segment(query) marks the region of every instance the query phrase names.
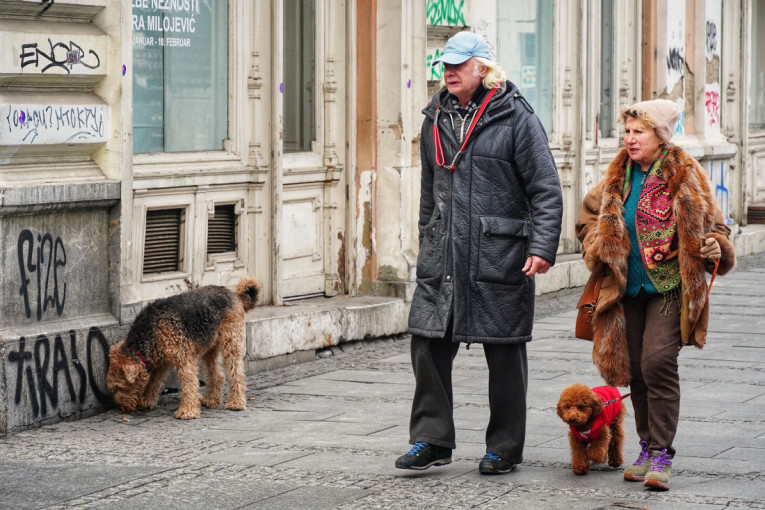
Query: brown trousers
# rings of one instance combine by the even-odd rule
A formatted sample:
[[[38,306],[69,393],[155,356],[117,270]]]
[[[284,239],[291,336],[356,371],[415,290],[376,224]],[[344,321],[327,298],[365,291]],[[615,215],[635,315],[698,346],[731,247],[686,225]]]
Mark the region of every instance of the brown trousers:
[[[665,304],[665,296],[660,294],[650,294],[642,289],[636,297],[623,299],[631,373],[631,399],[635,415],[637,433],[641,441],[647,441],[649,451],[660,451],[666,449],[670,455],[674,455],[673,441],[678,427],[680,399],[680,385],[677,360],[681,341],[679,304],[677,299],[671,299],[668,315],[662,310]]]

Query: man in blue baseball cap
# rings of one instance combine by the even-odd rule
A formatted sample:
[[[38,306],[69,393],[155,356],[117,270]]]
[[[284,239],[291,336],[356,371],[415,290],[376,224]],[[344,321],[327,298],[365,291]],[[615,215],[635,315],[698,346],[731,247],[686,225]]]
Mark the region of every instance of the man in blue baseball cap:
[[[486,432],[486,454],[479,464],[479,472],[486,475],[508,473],[521,461],[525,441],[527,372],[526,342],[531,341],[534,307],[534,275],[545,273],[555,260],[561,230],[562,195],[555,164],[541,123],[518,89],[491,58],[490,48],[482,36],[465,30],[450,38],[435,65],[444,65],[442,88],[425,109],[420,146],[422,169],[419,220],[420,247],[416,273],[417,281],[409,316],[412,364],[416,384],[410,419],[410,451],[396,460],[396,468],[420,470],[451,463],[451,451],[456,447],[451,370],[460,344],[482,344],[489,371],[489,399],[490,417]]]
[[[488,45],[484,37],[469,31],[464,31],[458,33],[449,39],[440,57],[431,64],[436,67],[439,63],[450,64],[460,64],[473,57],[479,57],[487,59],[492,58]]]

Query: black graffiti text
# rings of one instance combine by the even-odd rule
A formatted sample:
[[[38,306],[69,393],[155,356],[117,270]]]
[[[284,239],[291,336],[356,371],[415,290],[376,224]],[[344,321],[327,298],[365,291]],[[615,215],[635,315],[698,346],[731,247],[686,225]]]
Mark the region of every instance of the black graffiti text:
[[[23,230],[19,236],[17,246],[21,285],[18,292],[23,297],[26,317],[31,319],[32,311],[30,303],[30,277],[36,276],[36,320],[42,320],[42,314],[50,307],[55,309],[58,316],[62,315],[66,299],[66,282],[61,286],[59,269],[65,266],[67,261],[65,247],[60,237],[54,239],[49,233],[43,236],[38,234],[36,243],[34,235],[30,230]]]
[[[48,39],[50,49],[47,54],[39,47],[37,43],[32,43],[22,44],[21,51],[19,55],[21,68],[31,65],[37,68],[43,65],[41,72],[44,73],[51,68],[56,67],[65,70],[68,74],[75,63],[90,69],[94,69],[100,67],[100,59],[97,53],[91,49],[86,54],[82,47],[72,41],[68,44],[61,42],[53,43],[51,39]]]
[[[99,375],[104,365],[96,360],[108,360],[109,344],[99,328],[91,326],[86,341],[86,361],[84,367],[77,350],[77,336],[74,330],[69,331],[69,350],[67,351],[64,340],[61,335],[56,335],[52,342],[47,335],[39,335],[27,351],[27,340],[24,336],[19,339],[18,350],[10,352],[8,356],[9,370],[16,364],[16,380],[13,403],[17,406],[21,404],[25,381],[34,417],[43,417],[59,409],[59,389],[61,384],[71,402],[84,403],[89,388],[98,403],[105,406],[112,404],[109,392],[100,388],[97,381],[104,379]]]
[[[56,0],[41,0],[41,5],[43,4],[47,4],[42,10],[38,12],[37,17],[41,16],[46,11],[51,7],[52,7],[55,1]]]
[[[684,69],[685,61],[678,48],[671,48],[667,57],[667,65],[668,69],[676,71],[682,74],[684,73]]]
[[[717,49],[717,27],[714,22],[706,21],[706,49],[708,53],[713,54]]]

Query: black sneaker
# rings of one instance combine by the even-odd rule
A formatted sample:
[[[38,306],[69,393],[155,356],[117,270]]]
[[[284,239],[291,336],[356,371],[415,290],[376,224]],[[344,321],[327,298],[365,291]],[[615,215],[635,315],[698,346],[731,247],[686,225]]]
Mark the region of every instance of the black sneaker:
[[[423,470],[433,466],[450,464],[452,462],[451,455],[451,449],[423,442],[416,442],[408,453],[398,458],[395,463],[395,467],[401,469],[408,469]]]
[[[486,475],[493,475],[509,473],[515,468],[516,465],[502,459],[497,455],[490,452],[487,452],[483,459],[479,462],[479,473]]]

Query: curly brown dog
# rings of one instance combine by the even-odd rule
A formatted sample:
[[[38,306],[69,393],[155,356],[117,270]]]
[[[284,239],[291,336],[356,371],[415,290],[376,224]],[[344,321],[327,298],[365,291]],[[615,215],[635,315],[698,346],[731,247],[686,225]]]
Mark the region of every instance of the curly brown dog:
[[[205,286],[174,296],[157,300],[149,304],[138,314],[125,340],[114,345],[110,351],[110,364],[107,376],[107,383],[115,402],[123,412],[130,412],[156,406],[161,388],[169,368],[174,367],[180,383],[180,405],[174,415],[177,419],[194,419],[200,416],[200,404],[210,408],[218,408],[222,402],[224,378],[218,365],[218,356],[222,356],[230,387],[225,409],[244,410],[246,406],[246,388],[243,369],[243,354],[245,335],[245,313],[256,306],[261,284],[253,278],[244,277],[239,283],[235,292],[220,286]],[[204,397],[200,397],[197,358],[202,358],[207,384]]]
[[[618,467],[623,463],[622,447],[625,438],[623,423],[626,410],[621,401],[623,397],[619,393],[617,389],[611,386],[599,386],[591,389],[584,384],[572,384],[562,391],[557,406],[557,415],[570,426],[569,439],[572,456],[572,464],[573,472],[578,475],[585,475],[589,472],[590,462],[601,463],[608,461],[609,466]]]

